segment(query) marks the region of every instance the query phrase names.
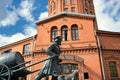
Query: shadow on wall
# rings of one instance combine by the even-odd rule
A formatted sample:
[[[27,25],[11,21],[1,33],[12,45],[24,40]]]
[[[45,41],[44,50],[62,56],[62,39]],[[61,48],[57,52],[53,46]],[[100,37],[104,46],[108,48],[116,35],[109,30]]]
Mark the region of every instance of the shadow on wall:
[[[101,76],[97,73],[96,74],[95,70],[91,69],[89,66],[85,65],[84,64],[84,69],[86,69],[87,70],[89,74],[89,78],[90,80],[94,80],[96,77],[96,80],[102,80]]]

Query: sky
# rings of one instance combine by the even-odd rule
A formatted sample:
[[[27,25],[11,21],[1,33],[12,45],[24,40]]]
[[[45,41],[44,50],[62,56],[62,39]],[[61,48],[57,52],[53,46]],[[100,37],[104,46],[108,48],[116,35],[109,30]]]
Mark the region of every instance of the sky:
[[[48,17],[48,4],[47,0],[0,0],[0,47],[17,41],[27,38],[36,34],[37,34],[37,27],[35,23],[40,20],[45,18]],[[99,30],[103,30],[116,32],[120,32],[120,0],[94,0],[94,4],[96,16]]]

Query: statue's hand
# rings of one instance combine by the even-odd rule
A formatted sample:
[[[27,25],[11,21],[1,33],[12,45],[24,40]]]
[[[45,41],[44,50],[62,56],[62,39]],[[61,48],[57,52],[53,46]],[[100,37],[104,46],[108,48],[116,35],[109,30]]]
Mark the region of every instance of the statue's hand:
[[[59,55],[57,54],[52,54],[54,55],[52,56],[59,57]]]
[[[62,59],[59,58],[58,62],[60,62],[58,63],[62,62]]]

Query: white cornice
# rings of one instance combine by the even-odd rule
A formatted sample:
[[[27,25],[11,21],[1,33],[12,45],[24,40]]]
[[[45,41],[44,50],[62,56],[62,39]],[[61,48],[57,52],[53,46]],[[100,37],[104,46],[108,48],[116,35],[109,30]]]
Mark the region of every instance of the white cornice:
[[[62,15],[66,15],[75,16],[82,17],[91,18],[95,18],[95,15],[85,14],[78,13],[68,12],[60,12],[62,13],[55,14],[46,18],[42,19],[38,21],[36,21],[36,24],[38,24],[48,20]]]

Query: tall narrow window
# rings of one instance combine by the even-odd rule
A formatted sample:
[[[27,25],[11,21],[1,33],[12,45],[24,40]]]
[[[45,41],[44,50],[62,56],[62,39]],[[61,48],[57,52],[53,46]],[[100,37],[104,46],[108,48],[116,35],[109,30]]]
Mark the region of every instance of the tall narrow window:
[[[116,62],[113,61],[109,62],[109,64],[110,74],[111,78],[118,77],[117,69],[116,66]]]
[[[78,40],[78,29],[77,25],[73,25],[72,28],[72,40]]]
[[[86,8],[85,10],[85,14],[88,14],[88,10]]]
[[[55,10],[56,5],[54,1],[53,4],[53,10]]]
[[[63,26],[62,29],[62,39],[63,41],[67,41],[68,35],[68,30],[67,26]]]
[[[25,44],[23,47],[23,51],[24,55],[25,55],[29,54],[30,50],[30,44]]]
[[[68,8],[65,8],[64,11],[67,12],[68,12]]]
[[[52,11],[56,10],[55,9],[55,5],[56,5],[54,1],[52,1]]]
[[[83,0],[84,6],[86,4],[86,0]]]
[[[75,12],[75,7],[72,7],[71,11],[74,12]]]
[[[71,0],[71,4],[74,4],[74,0]]]
[[[12,49],[9,49],[4,51],[0,54],[4,53],[8,53],[12,52]]]
[[[68,4],[68,0],[64,0],[64,3],[65,5]]]
[[[90,9],[91,6],[91,2],[89,0],[88,2],[88,6]]]
[[[57,27],[53,27],[51,30],[51,41],[53,42],[55,37],[57,36],[57,30],[58,32]]]
[[[52,5],[50,5],[50,12],[52,12]]]

